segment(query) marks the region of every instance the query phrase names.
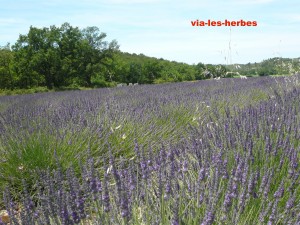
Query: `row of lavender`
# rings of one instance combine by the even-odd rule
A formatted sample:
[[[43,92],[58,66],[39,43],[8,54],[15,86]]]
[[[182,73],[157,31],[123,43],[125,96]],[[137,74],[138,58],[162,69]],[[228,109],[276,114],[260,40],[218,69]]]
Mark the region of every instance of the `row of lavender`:
[[[245,104],[244,100],[248,101],[251,99],[239,99],[244,95],[249,95],[255,86],[255,91],[259,91],[263,94],[270,94],[270,90],[277,83],[287,83],[283,77],[274,78],[254,78],[246,80],[226,79],[217,81],[209,80],[199,82],[181,83],[157,85],[142,85],[135,87],[126,87],[110,89],[102,89],[87,91],[75,91],[33,94],[20,96],[0,96],[1,135],[11,127],[19,131],[46,128],[44,126],[58,129],[67,127],[68,124],[91,128],[99,126],[107,119],[112,123],[124,117],[137,121],[142,120],[146,117],[156,116],[163,117],[163,109],[167,106],[173,106],[177,108],[182,106],[193,110],[199,103],[203,102],[209,105],[216,100],[228,102],[234,102],[239,101],[240,104]]]
[[[66,169],[57,154],[53,154],[54,166],[44,170],[34,167],[36,182],[32,183],[22,178],[21,198],[15,198],[9,187],[4,191],[5,206],[8,210],[12,224],[87,224],[214,224],[296,224],[300,222],[299,157],[299,87],[295,76],[293,80],[265,78],[245,81],[235,80],[208,81],[201,83],[174,84],[136,89],[117,89],[85,93],[88,97],[79,93],[53,94],[58,98],[45,101],[45,96],[24,96],[20,102],[28,101],[32,105],[25,110],[18,109],[19,103],[2,111],[2,121],[6,122],[0,131],[5,135],[12,135],[14,130],[22,134],[25,130],[31,135],[44,128],[50,133],[57,131],[74,129],[77,133],[86,129],[103,133],[103,124],[107,123],[116,130],[124,120],[139,124],[140,120],[155,132],[163,123],[155,124],[155,120],[165,120],[167,124],[174,123],[171,112],[177,108],[186,108],[190,114],[186,124],[181,122],[176,135],[172,133],[163,140],[158,140],[156,145],[146,143],[153,141],[142,135],[146,144],[140,144],[139,134],[134,132],[128,141],[134,145],[130,154],[115,154],[119,147],[108,141],[102,144],[107,154],[99,156],[89,145],[84,153],[88,158],[77,157],[79,168],[70,167]],[[103,119],[98,117],[99,112],[108,115]],[[82,133],[87,139],[93,132]],[[18,172],[22,174],[26,168],[20,167]],[[5,147],[7,143],[2,140],[1,146]],[[65,139],[69,136],[61,135],[61,139]],[[18,101],[13,98],[6,101]],[[166,130],[175,128],[166,126]],[[21,205],[17,211],[15,205]],[[50,107],[55,104],[55,108]]]

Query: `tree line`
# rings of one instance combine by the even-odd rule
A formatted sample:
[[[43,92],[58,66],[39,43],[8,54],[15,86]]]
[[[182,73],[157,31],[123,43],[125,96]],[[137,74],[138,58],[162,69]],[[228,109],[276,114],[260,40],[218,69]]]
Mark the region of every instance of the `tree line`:
[[[102,32],[96,27],[88,27],[84,29],[80,29],[72,26],[68,23],[64,23],[60,27],[52,26],[49,28],[42,28],[30,27],[28,34],[24,35],[20,35],[16,43],[11,46],[9,44],[1,48],[0,53],[0,88],[28,88],[40,86],[45,86],[50,89],[57,87],[74,85],[87,86],[91,86],[93,76],[103,71],[106,67],[110,65],[114,52],[118,50],[118,43],[114,40],[110,42],[105,41],[106,34]]]
[[[41,28],[31,26],[27,34],[23,35],[21,34],[15,44],[12,45],[8,44],[0,48],[0,89],[23,89],[37,87],[46,87],[50,89],[64,87],[102,87],[113,86],[119,83],[156,83],[198,80],[226,74],[226,67],[221,65],[205,65],[201,63],[193,65],[149,57],[142,54],[132,54],[121,52],[117,41],[115,40],[109,42],[104,39],[108,36],[100,31],[98,27],[89,27],[82,29],[72,26],[68,23],[64,23],[59,27],[53,26]]]
[[[8,44],[0,48],[0,89],[25,89],[37,87],[47,87],[47,89],[66,87],[109,87],[117,85],[119,83],[130,83],[151,84],[155,83],[189,81],[205,79],[217,77],[225,77],[234,74],[227,71],[234,71],[244,75],[271,75],[280,72],[287,72],[285,68],[291,70],[291,66],[295,67],[299,65],[299,60],[292,63],[287,62],[283,59],[277,59],[264,61],[260,64],[248,64],[236,66],[232,65],[227,66],[198,63],[193,65],[146,56],[142,54],[131,54],[119,51],[119,46],[116,40],[106,41],[106,33],[101,32],[98,27],[88,27],[81,29],[72,26],[68,23],[64,23],[59,27],[54,26],[39,28],[31,26],[27,34],[20,35],[16,43],[12,45]]]
[[[172,61],[165,60],[161,58],[159,59],[152,57],[148,57],[142,54],[132,54],[121,52],[117,52],[115,56],[115,67],[112,69],[113,73],[113,79],[118,82],[129,83],[144,83],[151,84],[156,83],[172,82],[191,81],[205,79],[220,76],[225,76],[227,70],[225,66],[221,65],[215,65],[199,63],[195,65],[189,65],[189,64]]]

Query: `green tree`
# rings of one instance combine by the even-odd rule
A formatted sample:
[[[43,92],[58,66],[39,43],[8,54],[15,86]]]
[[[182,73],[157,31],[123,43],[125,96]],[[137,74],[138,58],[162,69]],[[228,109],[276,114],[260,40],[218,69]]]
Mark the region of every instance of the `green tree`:
[[[160,77],[160,74],[162,70],[162,66],[160,62],[159,61],[154,59],[150,59],[145,65],[144,67],[145,79],[145,83],[149,83],[150,84],[154,83],[154,80]]]
[[[182,76],[177,70],[173,64],[169,62],[168,64],[167,61],[164,65],[163,69],[162,69],[160,77],[161,79],[162,80],[166,82],[174,82],[181,81],[183,80]]]
[[[18,83],[20,87],[25,88],[36,86],[42,86],[46,85],[50,89],[60,84],[62,79],[58,76],[60,69],[60,52],[58,44],[59,32],[55,27],[39,29],[31,26],[29,31],[27,35],[20,35],[19,38],[13,47],[15,54],[15,59],[14,64],[15,70],[18,75]]]
[[[213,78],[217,76],[216,68],[215,66],[211,64],[207,64],[204,72],[203,73],[205,79]]]
[[[101,74],[101,71],[109,71],[114,53],[118,48],[116,40],[110,42],[104,41],[106,34],[100,32],[97,27],[88,27],[82,30],[77,27],[72,27],[69,23],[65,23],[58,27],[52,26],[49,28],[36,28],[31,26],[27,35],[20,35],[18,40],[13,47],[16,56],[14,64],[15,71],[18,75],[18,83],[20,87],[28,87],[45,85],[50,89],[54,87],[67,86],[73,84],[91,86],[92,81],[92,77]]]
[[[130,82],[128,83],[144,83],[144,79],[143,72],[142,64],[140,63],[131,63],[129,69],[130,67],[127,80]]]
[[[0,88],[8,88],[13,89],[14,85],[14,79],[12,69],[11,70],[13,58],[13,53],[10,48],[10,44],[9,43],[5,46],[0,48]]]
[[[34,47],[30,43],[29,36],[25,35],[20,35],[18,41],[12,47],[12,48],[14,52],[14,66],[13,64],[14,71],[17,75],[17,78],[16,83],[19,88],[29,88],[35,86],[37,86],[42,83],[42,78],[35,70],[34,72],[34,67],[32,59],[35,53]],[[32,28],[29,29],[32,30]]]
[[[204,79],[204,73],[205,69],[206,69],[204,64],[203,63],[199,63],[193,67],[195,67],[195,78],[196,80],[200,80]]]
[[[187,64],[181,63],[177,65],[179,66],[178,67],[177,71],[182,75],[182,79],[186,81],[192,81],[196,79],[196,70],[191,66]]]
[[[227,68],[223,65],[216,65],[215,68],[215,76],[218,77],[224,77],[226,76]]]

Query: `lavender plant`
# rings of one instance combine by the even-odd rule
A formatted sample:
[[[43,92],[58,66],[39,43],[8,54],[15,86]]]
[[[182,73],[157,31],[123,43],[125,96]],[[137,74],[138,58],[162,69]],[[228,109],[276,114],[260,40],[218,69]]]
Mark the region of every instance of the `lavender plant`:
[[[300,207],[299,168],[300,141],[299,104],[300,88],[297,82],[287,84],[284,78],[259,77],[261,78],[212,80],[193,83],[169,84],[83,91],[40,94],[11,97],[0,97],[0,101],[5,105],[0,111],[0,151],[3,156],[0,166],[0,187],[3,192],[2,208],[7,210],[11,224],[276,224],[299,224]],[[300,77],[294,75],[293,80]]]

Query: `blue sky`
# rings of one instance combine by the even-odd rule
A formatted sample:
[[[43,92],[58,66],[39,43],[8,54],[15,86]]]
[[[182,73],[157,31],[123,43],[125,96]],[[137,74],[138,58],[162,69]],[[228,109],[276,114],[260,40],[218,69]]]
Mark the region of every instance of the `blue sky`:
[[[60,26],[63,22],[68,22],[73,26],[84,28],[88,26],[98,26],[102,32],[107,33],[107,40],[117,39],[122,51],[133,53],[141,53],[150,56],[183,62],[191,64],[200,62],[218,64],[258,62],[264,59],[275,57],[288,57],[293,58],[300,57],[300,0],[285,1],[275,0],[229,0],[225,1],[215,0],[206,1],[200,0],[102,0],[21,0],[0,0],[0,45],[4,46],[8,42],[14,44],[20,34],[26,34],[31,25],[40,28],[55,25]],[[257,21],[258,27],[191,27],[191,21],[198,20],[232,20]]]

